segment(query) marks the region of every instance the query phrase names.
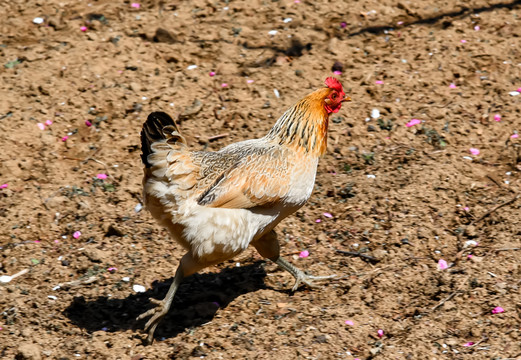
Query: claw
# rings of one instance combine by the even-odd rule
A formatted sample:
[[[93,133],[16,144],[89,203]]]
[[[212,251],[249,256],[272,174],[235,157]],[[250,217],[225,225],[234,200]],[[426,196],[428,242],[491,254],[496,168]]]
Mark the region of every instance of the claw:
[[[320,285],[318,285],[312,280],[325,280],[335,278],[336,276],[335,274],[326,276],[317,276],[307,275],[303,273],[299,273],[296,277],[294,287],[293,285],[292,291],[296,291],[301,283],[303,283],[310,287],[317,287]]]
[[[137,321],[141,320],[149,316],[152,316],[147,322],[144,327],[144,332],[148,331],[148,335],[146,339],[146,344],[151,344],[153,341],[153,336],[156,328],[159,323],[162,319],[168,312],[169,309],[166,307],[164,301],[159,300],[151,298],[150,301],[157,306],[143,313],[136,318]]]

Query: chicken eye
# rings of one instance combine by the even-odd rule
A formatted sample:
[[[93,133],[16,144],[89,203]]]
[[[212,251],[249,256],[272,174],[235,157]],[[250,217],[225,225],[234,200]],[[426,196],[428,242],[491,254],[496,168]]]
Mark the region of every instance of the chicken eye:
[[[334,92],[331,96],[331,97],[334,101],[337,97],[337,94],[335,93]]]

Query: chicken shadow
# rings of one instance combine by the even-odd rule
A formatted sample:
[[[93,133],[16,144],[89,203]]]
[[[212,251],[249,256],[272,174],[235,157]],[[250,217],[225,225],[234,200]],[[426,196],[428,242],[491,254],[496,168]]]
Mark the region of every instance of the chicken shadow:
[[[266,273],[263,267],[264,261],[257,261],[252,264],[240,267],[232,267],[223,269],[217,273],[195,274],[185,279],[181,284],[175,296],[171,309],[159,325],[155,333],[155,338],[171,338],[191,328],[199,326],[212,320],[219,308],[224,308],[236,298],[243,294],[268,288],[264,283]],[[82,296],[76,297],[64,311],[64,315],[68,317],[73,324],[89,332],[100,331],[116,332],[131,329],[137,330],[143,328],[147,319],[136,322],[135,318],[153,306],[148,298],[164,299],[173,278],[162,282],[154,282],[151,289],[143,293],[132,294],[123,299],[117,299],[104,296],[91,301],[86,299]]]

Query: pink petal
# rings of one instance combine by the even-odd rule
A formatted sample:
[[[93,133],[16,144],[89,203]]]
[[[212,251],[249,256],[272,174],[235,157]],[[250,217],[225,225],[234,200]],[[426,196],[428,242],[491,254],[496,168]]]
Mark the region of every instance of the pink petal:
[[[472,259],[473,255],[471,254],[467,255],[468,260],[469,259]]]
[[[46,120],[45,125],[49,126],[52,125],[53,122],[50,120]]]
[[[303,251],[301,251],[299,255],[300,258],[305,258],[309,256],[309,251],[305,250]]]
[[[516,91],[521,93],[521,87],[519,89],[518,87]]]
[[[107,178],[108,176],[107,174],[101,173],[99,174],[98,174],[95,176],[99,179],[102,179],[103,180]]]
[[[384,84],[384,81],[380,80],[377,80],[376,79],[375,84]]]
[[[499,307],[495,307],[492,311],[493,314],[503,313],[505,311],[502,307],[498,306]]]
[[[316,219],[315,222],[318,223],[322,222],[322,220],[320,219]]]
[[[92,124],[89,120],[85,120],[85,125],[88,127],[92,126]]]
[[[140,4],[138,3],[131,3],[131,7],[136,8],[140,8]]]
[[[439,270],[444,270],[448,268],[448,265],[446,261],[442,259],[441,258],[438,262],[438,266]]]
[[[59,243],[59,240],[54,240],[55,243]]]
[[[222,82],[221,87],[225,88],[223,87],[228,87],[228,84],[227,83],[223,83]]]
[[[354,322],[350,320],[346,320],[345,323],[347,325],[353,326],[354,324]]]
[[[209,71],[209,76],[212,77],[216,75],[217,74],[213,71],[211,71],[210,73]]]
[[[463,39],[459,41],[462,43],[466,43],[468,41]]]
[[[474,345],[474,342],[468,342],[463,345],[465,347],[469,347]]]
[[[6,183],[1,185],[0,184],[0,189],[3,189],[8,188],[8,184]]]
[[[463,210],[468,211],[471,209],[468,207],[463,207]]]
[[[380,338],[384,336],[384,331],[381,329],[380,328],[377,332],[377,333]]]
[[[469,150],[472,155],[476,155],[476,156],[480,154],[480,150],[476,148],[470,148]]]
[[[501,115],[497,114],[494,115],[494,120],[498,122],[501,121]]]
[[[76,231],[73,233],[73,237],[76,239],[77,239],[82,235],[80,231]]]
[[[66,142],[64,141],[68,141],[66,140],[70,137],[69,136],[65,136],[61,138],[61,141]]]
[[[480,26],[476,25],[474,28],[475,31],[479,31],[480,30]]]
[[[42,123],[37,123],[38,128],[43,131],[44,129],[45,131],[45,125]]]
[[[253,83],[255,81],[252,79],[248,79],[247,82],[249,84]]]
[[[109,267],[107,270],[107,271],[112,272],[114,272],[118,270],[116,267]]]
[[[515,133],[516,134],[513,134],[509,137],[513,139],[520,137],[519,136],[519,134]]]
[[[337,75],[341,75],[343,73],[341,71],[335,70],[337,71],[333,71],[333,74]]]
[[[347,24],[346,22],[341,22],[340,27],[342,28],[346,28]]]
[[[34,243],[39,243],[42,241],[40,240],[35,240]]]
[[[405,23],[403,21],[399,21],[398,20],[397,25],[401,25]]]
[[[331,213],[325,212],[322,214],[327,218],[333,218],[333,215]]]
[[[456,84],[452,83],[449,85],[449,88],[453,89],[457,88]]]
[[[87,31],[87,27],[85,26],[81,26],[80,29],[82,32],[86,32]]]
[[[407,123],[406,126],[407,127],[411,127],[417,125],[421,123],[421,120],[417,119],[413,119]]]

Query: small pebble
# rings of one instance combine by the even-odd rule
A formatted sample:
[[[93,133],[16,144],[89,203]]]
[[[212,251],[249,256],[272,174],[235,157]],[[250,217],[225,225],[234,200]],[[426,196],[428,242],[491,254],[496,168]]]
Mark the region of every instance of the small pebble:
[[[127,282],[131,281],[130,280],[130,278],[128,277],[124,277],[123,276],[122,281]]]
[[[44,19],[40,17],[36,17],[33,19],[33,23],[38,24],[42,24],[44,21]]]
[[[138,293],[142,293],[146,292],[146,288],[144,286],[136,284],[133,285],[133,290]]]

